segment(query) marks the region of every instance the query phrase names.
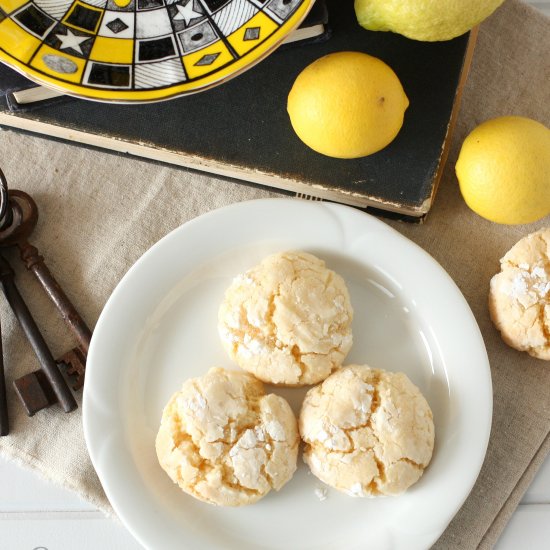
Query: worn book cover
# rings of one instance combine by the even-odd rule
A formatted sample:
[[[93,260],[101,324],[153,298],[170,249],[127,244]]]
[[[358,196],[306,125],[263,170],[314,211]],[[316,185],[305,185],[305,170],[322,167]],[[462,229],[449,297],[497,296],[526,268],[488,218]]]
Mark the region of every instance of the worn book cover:
[[[474,38],[471,33],[446,42],[431,43],[414,41],[392,33],[366,31],[358,25],[351,2],[344,5],[337,0],[327,0],[328,15],[321,13],[319,37],[283,46],[259,64],[235,78],[210,90],[168,101],[138,105],[108,104],[66,97],[19,106],[14,102],[12,92],[29,87],[28,81],[7,67],[0,65],[0,124],[53,137],[204,171],[310,198],[326,199],[379,212],[394,214],[413,220],[423,219],[431,207],[445,160],[454,118],[458,109],[461,86],[466,76],[472,53]],[[383,150],[371,156],[350,160],[334,159],[316,153],[302,143],[292,129],[286,110],[286,99],[295,79],[302,69],[323,55],[344,50],[361,51],[380,58],[393,68],[400,79],[410,102],[402,129],[395,140]]]

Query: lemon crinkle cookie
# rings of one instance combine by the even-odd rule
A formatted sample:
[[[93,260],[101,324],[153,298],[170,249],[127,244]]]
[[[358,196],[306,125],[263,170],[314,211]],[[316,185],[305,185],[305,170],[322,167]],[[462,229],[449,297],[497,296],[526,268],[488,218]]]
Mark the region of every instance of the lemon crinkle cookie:
[[[517,350],[524,351],[539,359],[550,360],[550,228],[545,228],[525,237],[515,244],[501,260],[501,271],[490,280],[489,309],[492,320],[506,343]]]
[[[255,503],[273,489],[279,490],[292,476],[296,469],[299,438],[296,419],[288,403],[282,398],[273,394],[265,395],[263,384],[247,373],[213,368],[205,376],[187,380],[179,392],[175,393],[165,407],[156,441],[156,449],[159,463],[170,477],[183,491],[205,502],[225,506],[237,506]]]
[[[313,255],[302,252],[284,252],[269,256],[257,266],[235,278],[226,292],[224,300],[219,309],[219,333],[225,348],[232,359],[243,369],[253,374],[262,381],[281,385],[298,386],[317,383],[325,378],[335,369],[341,365],[352,344],[351,326],[353,313],[347,288],[342,277],[325,267],[325,263]]]
[[[434,427],[431,409],[419,390],[404,373],[394,373],[373,369],[365,365],[351,365],[338,370],[321,384],[309,390],[303,404],[299,421],[300,434],[305,443],[304,459],[314,475],[327,484],[352,496],[365,497],[399,494],[418,481],[431,459],[434,443]]]

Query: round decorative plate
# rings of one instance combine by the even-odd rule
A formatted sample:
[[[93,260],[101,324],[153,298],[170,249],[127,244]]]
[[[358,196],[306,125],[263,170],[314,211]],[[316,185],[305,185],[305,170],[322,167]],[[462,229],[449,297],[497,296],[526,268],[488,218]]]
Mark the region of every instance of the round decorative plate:
[[[223,82],[259,61],[275,48],[306,16],[315,0],[0,0],[0,59],[33,80],[66,93],[86,98],[107,101],[138,102],[156,101],[198,91]]]
[[[146,549],[327,550],[412,550],[429,548],[442,533],[471,490],[483,463],[490,432],[492,412],[492,387],[487,355],[476,321],[462,294],[447,274],[426,252],[380,221],[355,209],[334,204],[282,198],[240,203],[210,212],[185,224],[154,245],[125,275],[106,305],[95,328],[88,357],[83,407],[83,425],[90,456],[106,493],[118,516]],[[205,374],[210,366],[232,367],[217,334],[217,312],[225,291],[234,277],[275,251],[302,249],[320,257],[346,280],[354,310],[353,346],[345,362],[404,372],[422,390],[434,413],[436,443],[432,461],[419,482],[401,496],[375,499],[353,498],[323,486],[300,459],[294,478],[278,492],[274,491],[254,505],[234,509],[211,506],[184,494],[160,468],[155,451],[155,439],[164,405],[185,379]],[[285,397],[298,414],[307,388],[269,388]],[[318,497],[326,489],[326,500]]]

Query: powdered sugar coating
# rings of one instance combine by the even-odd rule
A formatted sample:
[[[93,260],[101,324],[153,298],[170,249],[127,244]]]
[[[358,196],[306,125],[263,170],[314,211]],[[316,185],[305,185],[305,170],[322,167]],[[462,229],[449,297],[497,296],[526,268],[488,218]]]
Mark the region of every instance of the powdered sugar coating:
[[[317,383],[325,378],[335,369],[341,365],[352,344],[351,326],[353,313],[347,288],[342,277],[325,267],[325,263],[311,254],[300,252],[284,252],[267,257],[261,263],[244,274],[237,276],[226,292],[224,300],[219,309],[218,328],[222,342],[229,355],[237,364],[263,381],[280,385],[297,386]]]
[[[299,439],[296,420],[290,407],[284,399],[273,394],[265,395],[262,383],[247,373],[211,368],[203,377],[187,380],[165,407],[156,441],[156,450],[160,464],[174,482],[187,493],[203,501],[223,506],[239,506],[255,502],[267,494],[272,488],[279,490],[292,476],[296,468]]]
[[[310,467],[312,473],[325,483],[351,496],[360,497],[370,497],[382,495],[395,495],[403,492],[420,478],[431,459],[434,443],[434,427],[431,409],[417,387],[402,373],[393,373],[372,369],[365,365],[351,365],[338,370],[321,384],[309,390],[303,403],[299,421],[300,433],[305,443],[304,460]]]
[[[489,297],[489,310],[493,321],[505,342],[512,347],[521,351],[526,351],[531,355],[540,359],[550,360],[550,228],[545,228],[529,235],[517,242],[500,261],[502,270],[491,279]]]

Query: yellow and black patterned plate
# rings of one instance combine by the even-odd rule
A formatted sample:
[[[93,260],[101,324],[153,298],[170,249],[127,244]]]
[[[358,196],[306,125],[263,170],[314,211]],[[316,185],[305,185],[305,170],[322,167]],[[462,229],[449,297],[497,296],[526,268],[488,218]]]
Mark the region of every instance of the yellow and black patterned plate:
[[[222,82],[258,62],[277,46],[303,19],[315,0],[0,0],[0,59],[35,81],[76,96],[106,101],[140,102],[160,100],[198,91]]]

